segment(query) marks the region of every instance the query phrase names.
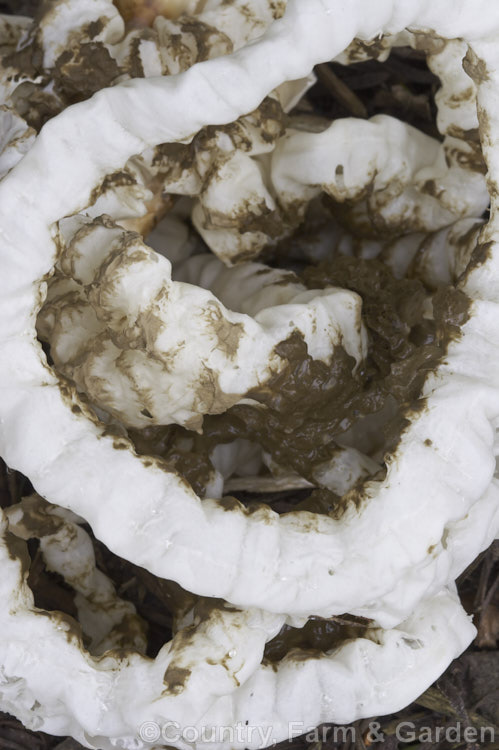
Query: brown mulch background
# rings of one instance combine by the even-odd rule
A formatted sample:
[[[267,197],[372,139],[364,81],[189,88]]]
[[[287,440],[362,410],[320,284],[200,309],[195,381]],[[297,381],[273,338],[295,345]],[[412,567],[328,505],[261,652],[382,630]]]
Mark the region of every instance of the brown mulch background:
[[[458,585],[463,602],[478,628],[478,636],[467,652],[454,662],[443,676],[412,705],[395,715],[356,722],[350,731],[336,732],[334,727],[324,728],[320,740],[300,738],[278,745],[279,750],[349,750],[371,748],[425,750],[475,749],[481,745],[460,740],[427,738],[423,741],[401,742],[394,732],[398,723],[410,721],[419,737],[418,727],[439,729],[460,725],[462,738],[465,727],[491,727],[496,731],[494,740],[487,739],[483,747],[499,748],[499,542],[495,542],[460,578]],[[317,66],[318,82],[307,95],[303,108],[329,118],[350,116],[369,117],[378,113],[391,114],[436,137],[434,95],[439,81],[427,70],[423,55],[402,48],[394,52],[386,63],[371,61],[352,65],[347,68],[334,64]],[[170,636],[171,615],[168,605],[171,589],[146,571],[118,558],[96,541],[96,553],[99,567],[113,578],[121,595],[134,603],[139,613],[149,624],[150,656],[154,655]],[[28,731],[13,717],[0,713],[0,750],[76,750],[82,746],[70,738],[56,738],[43,733]],[[37,605],[50,610],[71,608],[71,595],[62,581],[45,570],[36,543],[30,542],[29,549],[32,560],[30,579]],[[30,483],[17,472],[10,471],[0,459],[0,507],[7,507],[31,491]],[[6,0],[0,3],[0,13],[34,14],[40,0]],[[369,733],[370,726],[385,738],[377,743]]]
[[[28,16],[34,16],[37,9],[40,3],[40,0],[6,0],[1,2],[0,3],[0,13],[4,13]]]

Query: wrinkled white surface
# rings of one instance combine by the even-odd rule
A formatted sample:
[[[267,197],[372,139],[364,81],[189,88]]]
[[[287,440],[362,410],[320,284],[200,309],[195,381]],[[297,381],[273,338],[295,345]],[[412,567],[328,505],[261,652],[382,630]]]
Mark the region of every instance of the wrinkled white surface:
[[[195,226],[212,251],[226,263],[257,256],[263,248],[284,237],[302,221],[309,202],[324,191],[338,203],[354,202],[350,212],[356,224],[372,232],[374,227],[393,232],[436,231],[463,217],[481,217],[489,202],[484,174],[470,169],[465,157],[470,150],[469,144],[448,135],[443,143],[392,117],[378,114],[367,122],[348,117],[336,120],[320,133],[293,129],[293,121],[287,132],[272,143],[258,144],[250,128],[244,131],[252,144],[252,149],[237,150],[235,143],[222,134],[197,147],[189,164],[159,175],[165,192],[198,197],[192,216]],[[441,89],[442,111],[447,112],[453,78],[448,74],[449,60],[440,72],[446,85]],[[459,133],[462,119],[454,117],[452,124],[442,123],[450,132]],[[255,229],[248,225],[248,212],[255,217]],[[154,171],[148,158],[144,159],[144,169]],[[459,57],[454,50],[450,61],[456,64]],[[351,143],[362,143],[362,149],[351,149]],[[271,229],[272,236],[265,233],[265,220]]]
[[[17,113],[8,107],[2,105],[0,108],[0,179],[4,177],[19,161],[30,148],[33,144],[35,139],[35,131],[30,127],[26,123]]]
[[[369,211],[388,228],[402,227],[413,231],[435,231],[462,217],[481,215],[488,205],[489,199],[483,175],[472,173],[457,166],[447,166],[445,149],[434,139],[392,117],[377,115],[366,122],[352,118],[337,119],[328,129],[318,134],[290,130],[278,143],[272,157],[271,179],[282,206],[294,207],[301,202],[306,203],[323,190],[338,202],[355,199],[363,195],[368,187],[372,192],[367,200]],[[352,148],[351,143],[361,143],[363,148]],[[426,186],[431,182],[432,193]]]
[[[205,253],[187,259],[175,268],[174,276],[177,281],[181,281],[208,289],[227,307],[233,310],[253,316],[257,315],[263,309],[291,303],[296,296],[307,289],[291,271],[274,268],[258,262],[241,263],[233,267],[228,267],[212,255]]]
[[[17,69],[15,58],[7,69],[4,65],[0,82],[0,101],[12,107],[19,105],[21,109],[36,112],[39,106],[45,121],[44,108],[54,112],[65,107],[65,94],[55,82],[54,70],[62,53],[69,52],[77,58],[88,43],[100,45],[101,52],[116,61],[120,72],[111,84],[139,75],[150,77],[180,73],[199,61],[227,54],[262,35],[273,19],[283,12],[283,7],[272,0],[235,0],[228,5],[222,1],[163,3],[156,5],[156,10],[174,18],[181,11],[183,16],[177,20],[156,16],[152,29],[138,28],[127,29],[112,0],[50,0],[34,23],[28,18],[0,15],[0,35],[4,53],[17,51],[34,40],[43,54],[39,75],[34,76],[20,64]],[[150,218],[161,205],[160,192],[155,196],[144,182],[140,169],[131,174],[131,183],[101,189],[89,212],[93,217],[107,212],[129,228],[138,229],[145,224],[135,221],[140,217]],[[274,95],[286,112],[316,80],[311,73],[303,79],[285,82],[275,90]],[[154,15],[154,7],[144,7],[143,11],[150,22]],[[15,139],[11,147],[20,150]],[[7,167],[14,166],[11,158]],[[102,25],[95,30],[96,22]],[[150,179],[151,164],[147,173]]]
[[[355,207],[349,220],[372,232],[372,215],[378,230],[382,219],[386,229],[402,231],[414,230],[431,231],[445,226],[460,216],[481,216],[489,202],[484,178],[475,165],[479,159],[476,154],[476,86],[466,74],[461,64],[467,48],[466,42],[428,39],[405,31],[378,39],[371,52],[369,47],[357,48],[351,60],[372,56],[385,60],[392,46],[407,45],[428,50],[428,64],[442,82],[436,96],[438,128],[445,137],[442,144],[402,123],[383,116],[374,117],[369,123],[346,118],[335,121],[329,137],[324,134],[288,134],[277,142],[270,169],[264,161],[257,170],[249,155],[238,153],[210,171],[208,180],[195,182],[187,169],[178,183],[166,184],[164,188],[200,196],[192,214],[196,227],[212,250],[227,263],[242,254],[256,256],[271,240],[261,231],[239,231],[250,205],[257,216],[264,207],[272,213],[274,222],[285,236],[290,216],[296,221],[305,210],[310,198],[324,188],[337,201],[359,197],[369,187],[369,195],[365,202],[369,218]],[[347,159],[347,186],[343,175],[345,146],[351,140],[357,140],[364,145]],[[284,221],[280,212],[287,207],[291,210]],[[307,150],[300,149],[300,139],[307,140]],[[379,44],[385,45],[386,52],[379,54]],[[299,159],[304,152],[309,158]],[[390,184],[385,181],[389,174]]]
[[[37,496],[33,495],[6,509],[5,514],[9,522],[9,531],[25,540],[36,538],[40,540],[40,550],[47,570],[58,573],[75,592],[74,602],[78,613],[78,620],[85,635],[89,637],[89,648],[94,656],[114,648],[132,648],[142,653],[146,651],[147,641],[144,621],[137,617],[135,607],[118,596],[112,580],[96,567],[94,548],[89,534],[72,518],[67,518],[68,511],[47,504]]]
[[[367,354],[367,335],[361,320],[361,298],[353,292],[334,288],[312,291],[297,283],[276,286],[286,275],[270,272],[273,285],[257,295],[255,291],[258,272],[266,267],[227,270],[218,262],[219,286],[237,289],[243,303],[230,310],[212,292],[182,281],[171,281],[171,262],[147,248],[137,235],[126,235],[120,228],[75,218],[64,223],[61,235],[62,250],[59,265],[72,276],[51,286],[49,303],[44,310],[38,327],[50,342],[55,365],[97,404],[133,427],[173,423],[200,428],[203,414],[221,413],[278,373],[289,363],[275,352],[276,345],[297,333],[304,339],[311,357],[329,364],[340,345],[359,365]]]
[[[304,660],[289,655],[274,668],[260,665],[265,643],[277,634],[285,618],[255,610],[240,611],[215,608],[186,632],[180,631],[152,660],[130,652],[125,659],[111,651],[97,661],[82,649],[77,638],[68,633],[66,621],[33,610],[33,596],[21,577],[20,563],[9,557],[5,544],[0,545],[2,576],[0,587],[3,605],[0,615],[2,638],[0,645],[0,701],[2,709],[17,715],[27,727],[61,735],[70,734],[87,747],[109,750],[117,744],[139,750],[148,746],[138,734],[144,722],[156,722],[161,728],[170,721],[180,728],[235,727],[238,723],[271,731],[269,741],[286,739],[290,722],[302,721],[311,727],[327,721],[346,723],[367,715],[385,714],[400,709],[419,695],[469,643],[476,631],[453,593],[445,592],[422,604],[411,617],[398,628],[387,632],[376,628],[370,636],[348,641],[333,651]],[[257,748],[267,744],[256,732],[233,743],[225,737],[216,746],[222,748]],[[210,745],[201,741],[190,745],[180,736],[172,744],[177,747],[199,749]],[[187,670],[177,689],[168,688],[178,682],[178,669]],[[52,676],[48,689],[47,674]]]

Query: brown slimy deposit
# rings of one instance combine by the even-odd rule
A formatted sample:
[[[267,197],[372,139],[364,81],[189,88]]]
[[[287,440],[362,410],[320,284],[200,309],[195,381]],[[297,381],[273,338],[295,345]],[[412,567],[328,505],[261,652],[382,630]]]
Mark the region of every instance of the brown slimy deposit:
[[[159,46],[158,33],[146,26],[158,15],[179,15],[161,11],[168,6],[175,7],[175,3],[157,0],[144,3],[125,2],[124,15],[129,27],[135,27],[141,30],[131,42],[129,56],[118,64],[104,42],[97,40],[98,35],[102,32],[108,19],[98,19],[84,26],[72,35],[50,69],[43,68],[44,50],[40,31],[44,25],[53,21],[51,3],[40,2],[27,43],[20,48],[2,55],[2,67],[8,72],[9,80],[19,80],[18,91],[13,91],[12,100],[18,111],[28,124],[38,131],[47,120],[55,116],[67,106],[87,99],[100,90],[115,84],[120,77],[139,78],[145,76],[140,49],[142,42],[151,42]],[[172,55],[184,69],[211,56],[213,48],[217,47],[217,54],[231,54],[233,47],[231,40],[217,29],[204,23],[198,18],[184,16],[181,21],[178,35],[172,34],[170,41]],[[139,5],[148,13],[148,22],[135,24],[132,17],[137,9]],[[52,84],[49,92],[45,90],[48,83]],[[37,79],[36,84],[26,79]],[[164,74],[171,72],[165,69]]]
[[[294,659],[299,658],[300,651],[307,657],[330,651],[348,640],[365,637],[370,629],[371,621],[350,615],[328,619],[316,618],[310,618],[302,628],[295,628],[285,624],[278,635],[266,644],[264,659],[272,665],[276,664],[292,651]]]
[[[78,44],[75,48],[66,50],[60,55],[55,64],[53,75],[55,82],[55,90],[67,104],[70,104],[85,100],[98,91],[111,85],[120,74],[120,68],[107,49],[102,43],[94,42]]]
[[[20,83],[19,90],[15,91],[12,98],[20,115],[25,118],[29,125],[39,130],[45,122],[55,116],[68,105],[85,100],[101,89],[111,85],[123,72],[102,42],[94,42],[93,38],[102,30],[102,23],[96,22],[82,30],[83,36],[81,40],[73,39],[69,47],[61,53],[50,71],[43,68],[43,49],[40,43],[38,33],[34,34],[26,45],[2,58],[2,66],[7,69],[11,68],[15,77]],[[43,90],[53,80],[53,93]],[[38,78],[37,83],[23,82],[25,78]],[[39,14],[41,22],[43,18],[43,8]]]
[[[368,358],[355,373],[354,360],[339,346],[330,366],[308,356],[306,344],[297,332],[276,346],[275,351],[284,362],[283,368],[248,395],[262,406],[243,404],[234,406],[222,414],[204,417],[202,435],[174,426],[128,431],[139,453],[155,453],[172,462],[198,493],[205,487],[212,469],[208,454],[216,445],[242,438],[260,444],[276,463],[312,481],[314,467],[331,458],[349,429],[362,429],[363,419],[378,414],[382,445],[380,458],[394,452],[413,412],[425,407],[420,395],[425,379],[439,364],[445,356],[449,342],[458,336],[469,315],[469,299],[461,292],[451,287],[439,289],[431,295],[433,314],[431,318],[423,316],[429,293],[418,279],[395,279],[389,268],[379,261],[340,257],[331,262],[308,268],[303,272],[303,280],[311,290],[335,286],[352,290],[360,295],[363,301],[362,315],[369,337]],[[347,502],[361,503],[362,497],[360,489],[354,489],[342,499],[325,489],[319,489],[294,508],[339,515]]]

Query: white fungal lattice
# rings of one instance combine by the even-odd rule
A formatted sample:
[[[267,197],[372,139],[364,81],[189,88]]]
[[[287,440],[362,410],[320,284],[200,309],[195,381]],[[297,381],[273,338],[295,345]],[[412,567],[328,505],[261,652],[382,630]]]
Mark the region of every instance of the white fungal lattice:
[[[316,0],[240,3],[187,3],[191,17],[158,20],[152,31],[127,32],[115,6],[105,0],[57,2],[38,29],[22,19],[2,21],[1,32],[8,48],[2,67],[2,118],[6,122],[0,165],[0,452],[10,466],[23,472],[51,507],[32,497],[2,513],[0,706],[32,727],[73,736],[88,747],[147,746],[137,733],[142,722],[271,727],[276,741],[286,736],[288,721],[341,722],[398,709],[418,695],[472,639],[474,630],[453,592],[453,580],[499,532],[495,429],[499,413],[497,219],[498,174],[499,8],[483,2],[385,0],[372,4]],[[306,290],[299,279],[252,260],[291,235],[324,192],[337,203],[349,201],[348,231],[329,220],[332,254],[382,258],[399,278],[409,269],[430,288],[453,282],[466,312],[438,367],[425,378],[420,403],[387,463],[386,475],[377,474],[380,463],[353,439],[304,476],[246,441],[211,449],[209,477],[202,500],[176,467],[135,452],[125,429],[172,422],[201,432],[204,419],[236,405],[252,405],[292,363],[278,348],[294,334],[305,344],[310,366],[333,366],[343,349],[351,358],[351,378],[367,357],[367,335],[359,295],[336,287]],[[437,98],[441,143],[385,115],[363,122],[347,119],[310,131],[283,115],[309,85],[312,65],[335,58],[345,62],[370,53],[370,42],[381,36],[382,56],[401,43],[427,50],[429,65],[443,83]],[[114,553],[202,597],[155,659],[144,658],[140,620],[97,570],[81,518]],[[319,486],[346,495],[359,479],[365,482],[339,518],[302,511],[285,514],[224,499],[229,481],[241,483],[249,458],[259,474],[255,486]],[[364,635],[316,658],[302,659],[292,652],[274,668],[262,662],[264,647],[285,625],[347,612],[373,620]],[[45,560],[77,590],[79,618],[91,652],[66,619],[37,610],[27,583],[18,538],[40,537]],[[170,207],[163,194],[190,196],[193,223],[217,258],[200,256],[181,217],[170,219],[177,232],[169,261],[168,232],[161,256],[132,231]],[[78,102],[68,82],[75,70],[86,70],[85,44],[106,58],[110,73],[94,96]],[[43,75],[11,75],[30,43],[43,51]],[[52,116],[35,137],[41,114],[21,105],[34,91]],[[135,624],[126,657],[116,651],[124,618]],[[47,364],[35,326],[49,343],[56,370]],[[428,320],[432,315],[430,293],[420,302]],[[351,239],[354,228],[366,233],[360,245]],[[380,240],[372,232],[381,226],[390,237]],[[257,740],[245,737],[241,747],[258,747]],[[490,219],[483,221],[490,195]]]

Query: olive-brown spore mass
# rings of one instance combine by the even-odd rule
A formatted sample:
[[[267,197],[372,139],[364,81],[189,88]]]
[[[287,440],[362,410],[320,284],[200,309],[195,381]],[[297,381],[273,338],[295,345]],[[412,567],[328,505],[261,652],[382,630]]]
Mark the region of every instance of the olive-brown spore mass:
[[[172,463],[188,480],[196,492],[203,492],[212,469],[209,454],[215,445],[243,438],[261,445],[280,466],[295,471],[312,482],[313,468],[331,458],[345,433],[353,428],[358,429],[369,415],[379,415],[380,441],[376,449],[383,455],[394,451],[408,422],[409,412],[425,407],[420,395],[425,379],[441,362],[451,341],[469,317],[469,298],[451,286],[440,289],[431,296],[432,315],[427,314],[429,292],[418,279],[396,279],[390,269],[381,261],[342,256],[316,266],[309,266],[302,273],[303,282],[312,290],[336,286],[354,291],[363,298],[362,315],[369,337],[368,357],[355,372],[354,361],[340,346],[335,350],[331,366],[311,358],[302,337],[295,331],[274,350],[287,363],[280,371],[248,395],[262,406],[240,404],[219,415],[205,416],[202,436],[176,426],[131,430],[130,435],[139,453],[156,453]],[[294,508],[337,514],[344,505],[334,493],[320,488]],[[191,449],[178,450],[179,437],[189,437]],[[355,493],[349,493],[349,500],[355,499]]]

